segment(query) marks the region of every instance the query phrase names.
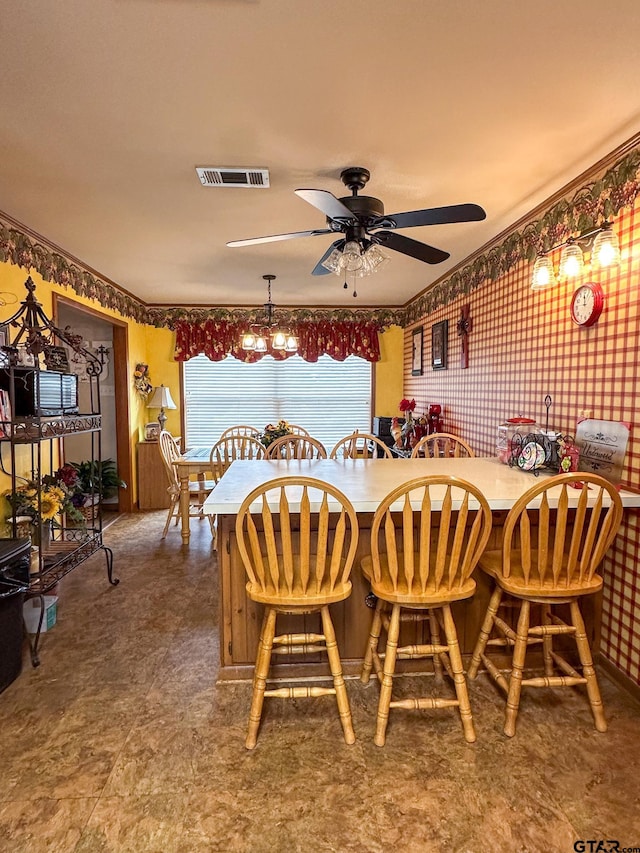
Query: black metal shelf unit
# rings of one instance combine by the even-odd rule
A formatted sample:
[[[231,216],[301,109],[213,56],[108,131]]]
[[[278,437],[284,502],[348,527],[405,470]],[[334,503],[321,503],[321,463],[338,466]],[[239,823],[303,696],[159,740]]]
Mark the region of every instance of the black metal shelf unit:
[[[48,318],[35,296],[35,286],[30,276],[25,283],[27,294],[18,311],[0,324],[0,467],[11,479],[11,499],[16,503],[15,495],[27,495],[31,501],[23,517],[15,509],[7,521],[7,534],[13,539],[31,535],[33,546],[27,597],[39,596],[44,615],[44,595],[54,589],[59,580],[101,549],[105,553],[108,582],[115,586],[119,581],[113,575],[113,553],[103,542],[99,476],[92,477],[89,491],[70,500],[70,491],[59,477],[64,460],[64,437],[86,433],[90,438],[90,469],[98,472],[101,458],[100,377],[102,362],[69,327],[60,329]],[[79,411],[78,376],[69,372],[68,353],[83,366],[83,404],[89,411]],[[38,665],[39,629],[31,643],[32,665]],[[60,489],[51,505],[52,486]]]

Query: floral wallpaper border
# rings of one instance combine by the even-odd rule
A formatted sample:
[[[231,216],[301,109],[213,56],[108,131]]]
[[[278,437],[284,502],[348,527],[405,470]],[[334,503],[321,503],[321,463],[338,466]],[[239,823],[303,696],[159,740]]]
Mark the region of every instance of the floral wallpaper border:
[[[338,309],[277,309],[281,323],[290,324],[310,320],[327,321],[376,321],[380,328],[392,325],[407,326],[487,282],[496,280],[522,260],[532,261],[539,250],[545,250],[570,236],[595,226],[607,218],[613,217],[624,207],[632,206],[640,191],[640,143],[599,177],[581,188],[570,198],[566,197],[557,202],[539,219],[528,223],[445,280],[439,282],[404,308]],[[46,280],[70,288],[78,295],[96,300],[102,306],[143,324],[174,329],[177,322],[203,323],[209,319],[257,323],[265,317],[263,309],[184,307],[167,308],[151,307],[90,272],[6,219],[0,218],[0,260],[37,272]]]
[[[83,268],[77,263],[26,233],[15,224],[0,216],[0,261],[11,263],[29,270],[34,270],[46,280],[72,289],[78,295],[96,300],[102,307],[117,311],[121,316],[130,318],[142,324],[173,329],[179,321],[199,323],[209,320],[223,320],[247,323],[258,323],[264,320],[264,308],[241,308],[233,309],[204,307],[186,308],[182,307],[168,308],[151,307]],[[347,309],[278,309],[277,318],[286,325],[309,320],[327,321],[376,321],[381,328],[390,325],[402,325],[404,309],[392,309],[378,308],[353,310]]]
[[[469,264],[445,280],[438,282],[425,293],[410,303],[405,310],[403,326],[407,326],[426,317],[439,307],[447,305],[461,295],[467,295],[485,282],[496,280],[520,262],[534,260],[538,252],[547,250],[571,236],[595,227],[606,219],[612,218],[624,207],[631,207],[640,192],[640,147],[635,147],[601,176],[576,191],[572,197],[559,200],[540,219],[531,221],[522,228],[509,234],[500,244],[493,247],[487,252],[474,258]]]

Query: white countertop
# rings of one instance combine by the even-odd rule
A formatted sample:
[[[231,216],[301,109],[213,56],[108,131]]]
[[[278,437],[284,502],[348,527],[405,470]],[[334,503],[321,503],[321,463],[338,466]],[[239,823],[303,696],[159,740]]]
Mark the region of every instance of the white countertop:
[[[495,458],[460,458],[456,459],[384,459],[350,460],[236,460],[230,466],[204,503],[204,512],[210,514],[236,514],[244,498],[256,487],[269,480],[286,476],[308,476],[327,482],[341,490],[349,498],[357,512],[374,512],[384,496],[397,486],[413,478],[431,475],[451,475],[467,481],[478,487],[485,496],[492,510],[508,510],[521,495],[541,479],[552,475],[543,472],[537,477],[530,473],[502,464]],[[640,507],[640,495],[622,489],[620,493],[624,507]],[[298,511],[293,496],[290,510]],[[576,503],[581,492],[575,490]]]

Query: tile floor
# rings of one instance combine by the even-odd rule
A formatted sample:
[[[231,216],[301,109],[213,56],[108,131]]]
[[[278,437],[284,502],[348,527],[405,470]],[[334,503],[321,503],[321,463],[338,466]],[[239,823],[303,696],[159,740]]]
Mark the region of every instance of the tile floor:
[[[105,540],[114,550],[119,587],[108,587],[102,555],[95,556],[61,582],[57,626],[43,637],[40,668],[33,670],[26,657],[22,675],[0,695],[0,851],[8,853],[133,851],[165,853],[367,851],[498,853],[572,851],[577,840],[618,840],[622,846],[640,848],[640,707],[602,676],[602,685],[610,729],[605,736],[594,731],[586,702],[579,692],[525,694],[515,739],[503,737],[500,696],[483,675],[470,688],[478,738],[476,745],[466,745],[453,712],[393,712],[384,749],[373,746],[377,688],[348,681],[357,743],[346,747],[330,697],[304,702],[268,701],[257,748],[247,753],[243,744],[250,693],[249,685],[216,685],[217,643],[217,580],[208,525],[193,522],[192,548],[184,553],[176,527],[160,542],[164,512],[122,517],[106,531]]]

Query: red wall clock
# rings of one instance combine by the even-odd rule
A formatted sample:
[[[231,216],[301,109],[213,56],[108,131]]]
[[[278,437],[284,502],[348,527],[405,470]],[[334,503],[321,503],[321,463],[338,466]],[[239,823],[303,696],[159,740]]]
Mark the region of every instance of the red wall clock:
[[[596,283],[585,283],[576,289],[573,296],[570,309],[572,319],[578,326],[587,327],[594,325],[600,316],[604,305],[604,294],[600,285]]]

